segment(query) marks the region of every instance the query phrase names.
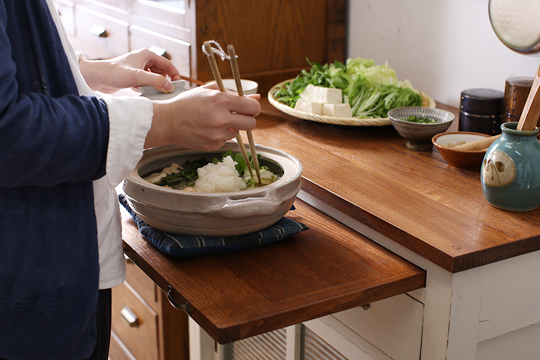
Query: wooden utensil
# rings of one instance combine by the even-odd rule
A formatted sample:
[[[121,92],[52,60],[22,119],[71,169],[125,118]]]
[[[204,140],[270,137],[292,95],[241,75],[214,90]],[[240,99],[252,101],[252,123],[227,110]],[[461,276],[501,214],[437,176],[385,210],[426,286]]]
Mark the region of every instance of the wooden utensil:
[[[214,55],[211,45],[209,41],[205,41],[203,45],[205,49],[205,53],[207,54],[209,61],[216,83],[218,87],[221,92],[227,92],[223,84],[221,76]],[[251,177],[253,177],[253,171],[250,164],[249,157],[245,148],[245,146],[240,134],[237,134],[236,138],[240,148],[242,155],[250,173]]]
[[[236,57],[236,54],[233,45],[228,45],[228,50],[234,79],[236,84],[237,92],[239,96],[244,96],[239,69]],[[262,184],[262,181],[260,173],[260,169],[259,165],[253,137],[252,131],[248,130],[247,134],[253,161],[259,184]]]
[[[534,80],[518,124],[517,130],[524,131],[530,131],[535,129],[538,124],[540,116],[540,93],[539,89],[540,85],[540,65],[534,78]]]
[[[182,79],[198,85],[204,85],[206,84],[202,81],[188,77],[181,75],[180,76],[181,80]]]
[[[488,137],[468,143],[456,146],[452,148],[453,150],[466,151],[470,151],[485,150],[497,139],[501,136],[500,134],[494,136]]]

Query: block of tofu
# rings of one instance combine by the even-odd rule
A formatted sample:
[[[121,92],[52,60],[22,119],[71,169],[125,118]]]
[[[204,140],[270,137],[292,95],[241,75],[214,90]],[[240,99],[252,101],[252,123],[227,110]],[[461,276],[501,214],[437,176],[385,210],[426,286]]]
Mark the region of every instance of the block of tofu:
[[[343,102],[342,92],[341,89],[321,87],[310,84],[305,89],[300,95],[301,98],[305,100],[317,103],[330,104],[339,104]]]
[[[295,110],[297,110],[315,114],[320,115],[322,115],[322,108],[323,104],[321,103],[313,102],[299,98],[295,106]]]
[[[352,110],[349,104],[350,103],[345,103],[341,104],[323,104],[322,114],[325,115],[334,117],[345,118],[352,118]]]

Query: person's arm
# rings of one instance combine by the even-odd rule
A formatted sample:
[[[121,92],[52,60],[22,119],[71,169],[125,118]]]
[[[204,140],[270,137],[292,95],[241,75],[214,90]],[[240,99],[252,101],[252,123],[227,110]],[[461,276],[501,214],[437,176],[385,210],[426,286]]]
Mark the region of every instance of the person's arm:
[[[81,56],[79,60],[79,66],[82,74],[90,88],[95,91],[110,94],[124,88],[134,88],[139,86],[148,85],[153,86],[158,90],[166,93],[172,91],[173,87],[170,81],[180,80],[180,75],[172,62],[146,49],[141,49],[124,55],[107,60],[88,60]]]
[[[260,112],[261,108],[259,102],[260,95],[251,95],[247,97],[240,97],[236,94],[216,91],[214,84],[186,91],[169,100],[152,102],[154,111],[153,121],[150,130],[146,136],[145,147],[150,147],[166,145],[178,145],[187,148],[211,151],[219,149],[226,141],[235,137],[239,130],[252,130],[256,124],[255,118]]]
[[[12,57],[12,45],[7,35],[7,15],[3,7],[0,12],[0,186],[21,186],[34,185],[49,186],[66,182],[74,182],[101,177],[105,172],[104,160],[106,156],[109,127],[106,103],[94,97],[80,97],[72,94],[55,99],[40,93],[20,92],[17,77],[17,69]]]

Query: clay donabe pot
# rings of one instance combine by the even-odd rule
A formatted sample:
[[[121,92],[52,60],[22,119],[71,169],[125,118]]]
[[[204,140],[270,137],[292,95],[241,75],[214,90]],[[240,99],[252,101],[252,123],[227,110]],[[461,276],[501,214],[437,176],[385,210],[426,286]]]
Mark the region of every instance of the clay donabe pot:
[[[281,151],[261,146],[256,146],[257,154],[261,155],[259,162],[261,166],[265,165],[281,177],[277,182],[261,187],[237,192],[207,193],[190,192],[161,187],[142,179],[148,175],[159,171],[175,162],[181,166],[188,161],[194,161],[203,156],[209,160],[220,157],[225,151],[241,152],[236,142],[228,142],[219,150],[211,152],[184,149],[174,146],[160,147],[146,150],[136,168],[124,181],[123,188],[128,204],[140,218],[148,224],[160,230],[176,234],[198,236],[214,236],[219,237],[241,235],[261,230],[279,221],[290,209],[301,186],[302,165],[296,158]]]

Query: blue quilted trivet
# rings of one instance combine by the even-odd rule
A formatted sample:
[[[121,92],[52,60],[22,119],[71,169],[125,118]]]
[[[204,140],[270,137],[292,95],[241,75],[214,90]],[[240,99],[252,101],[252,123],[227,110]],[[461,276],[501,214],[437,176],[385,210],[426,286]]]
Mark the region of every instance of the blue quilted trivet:
[[[166,254],[174,256],[186,256],[203,255],[230,252],[251,248],[276,242],[308,229],[307,226],[299,222],[284,217],[273,225],[265,229],[245,235],[226,237],[209,237],[187,236],[172,234],[156,229],[147,224],[136,215],[127,202],[123,194],[119,194],[119,201],[130,214],[136,223],[142,236],[161,251]]]

